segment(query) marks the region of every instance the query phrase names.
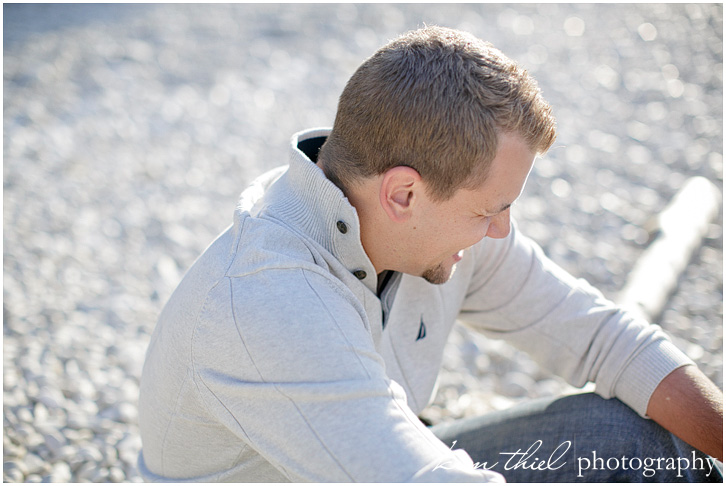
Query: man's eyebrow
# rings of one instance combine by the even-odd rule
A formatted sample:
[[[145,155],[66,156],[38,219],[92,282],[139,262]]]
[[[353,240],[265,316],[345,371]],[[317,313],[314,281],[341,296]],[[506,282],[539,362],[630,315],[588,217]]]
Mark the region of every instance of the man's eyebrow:
[[[502,206],[499,211],[500,213],[508,209],[512,206],[513,203],[509,203]]]
[[[499,214],[500,213],[508,209],[512,206],[512,203],[507,203],[502,206],[497,210],[491,212],[487,211],[486,214],[493,215]]]

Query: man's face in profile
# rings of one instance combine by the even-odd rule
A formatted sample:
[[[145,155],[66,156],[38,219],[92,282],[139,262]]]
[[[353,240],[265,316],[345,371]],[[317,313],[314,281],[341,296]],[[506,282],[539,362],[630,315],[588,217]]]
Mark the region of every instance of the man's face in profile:
[[[510,233],[510,207],[522,192],[536,155],[517,134],[500,134],[499,147],[484,183],[475,189],[460,189],[448,200],[441,202],[427,200],[421,201],[415,229],[410,232],[412,236],[409,248],[419,267],[412,270],[412,274],[418,275],[434,284],[443,284],[449,280],[458,262],[462,259],[464,251],[486,237],[495,238],[504,238]]]

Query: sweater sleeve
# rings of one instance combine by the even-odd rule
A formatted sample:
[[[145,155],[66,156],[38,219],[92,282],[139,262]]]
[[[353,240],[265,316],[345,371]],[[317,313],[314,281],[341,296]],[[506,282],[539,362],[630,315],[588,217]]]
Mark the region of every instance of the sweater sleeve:
[[[617,306],[584,280],[574,278],[546,257],[538,245],[518,232],[514,224],[509,237],[501,240],[486,239],[476,248],[473,275],[460,317],[464,322],[491,337],[506,340],[528,353],[544,367],[561,376],[574,386],[581,387],[590,381],[595,383],[597,393],[606,398],[617,397],[641,415],[645,416],[649,398],[662,379],[675,369],[693,362],[674,346],[659,326],[645,322]]]
[[[501,475],[476,468],[464,451],[452,451],[432,434],[408,408],[404,390],[386,376],[383,361],[375,350],[362,310],[345,288],[338,286],[328,277],[312,269],[272,269],[243,277],[226,278],[210,294],[195,329],[192,348],[195,381],[208,410],[243,442],[293,482],[407,482],[468,482],[501,481]]]

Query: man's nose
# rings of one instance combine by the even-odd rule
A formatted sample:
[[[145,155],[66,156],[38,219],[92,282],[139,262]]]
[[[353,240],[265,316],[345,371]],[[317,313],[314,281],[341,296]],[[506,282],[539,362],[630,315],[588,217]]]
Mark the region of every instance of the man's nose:
[[[510,222],[510,209],[508,208],[504,211],[503,211],[492,218],[486,235],[491,238],[505,238],[509,234],[511,229]]]

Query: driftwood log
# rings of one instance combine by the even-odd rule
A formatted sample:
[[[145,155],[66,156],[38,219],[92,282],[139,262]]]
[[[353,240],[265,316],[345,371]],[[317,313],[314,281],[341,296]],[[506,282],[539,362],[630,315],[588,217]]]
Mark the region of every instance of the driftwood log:
[[[693,177],[687,181],[668,206],[661,212],[656,221],[655,238],[636,263],[618,299],[619,303],[638,313],[649,321],[655,321],[662,313],[670,296],[677,287],[679,276],[683,273],[694,254],[698,250],[711,222],[718,216],[721,202],[721,192],[712,182],[702,177]]]

